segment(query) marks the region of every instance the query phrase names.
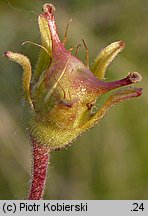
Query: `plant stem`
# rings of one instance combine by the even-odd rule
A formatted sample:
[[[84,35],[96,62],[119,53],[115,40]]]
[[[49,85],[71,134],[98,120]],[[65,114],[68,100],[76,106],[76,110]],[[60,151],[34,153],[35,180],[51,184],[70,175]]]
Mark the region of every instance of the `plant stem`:
[[[29,193],[28,198],[28,200],[38,200],[42,199],[42,198],[44,191],[46,179],[48,167],[48,165],[50,154],[50,150],[49,146],[45,146],[37,143],[38,142],[32,139],[33,149],[33,163],[31,184]]]

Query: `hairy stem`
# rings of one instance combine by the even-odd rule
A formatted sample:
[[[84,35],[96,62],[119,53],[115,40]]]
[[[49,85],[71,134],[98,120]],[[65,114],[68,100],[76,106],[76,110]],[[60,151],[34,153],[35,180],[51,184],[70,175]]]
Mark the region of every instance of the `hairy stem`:
[[[38,142],[32,139],[33,149],[33,163],[31,184],[29,193],[28,198],[30,200],[38,200],[42,199],[44,191],[46,179],[47,173],[48,165],[50,154],[50,150],[49,146],[45,146],[37,143]]]

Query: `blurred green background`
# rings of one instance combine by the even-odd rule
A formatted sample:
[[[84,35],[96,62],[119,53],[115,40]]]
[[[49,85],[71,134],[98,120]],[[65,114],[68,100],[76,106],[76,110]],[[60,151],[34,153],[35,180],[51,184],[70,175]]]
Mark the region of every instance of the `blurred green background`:
[[[66,150],[52,153],[51,163],[49,168],[48,179],[46,186],[45,199],[148,199],[148,73],[148,0],[98,0],[56,0],[51,2],[56,8],[56,19],[59,33],[62,39],[65,27],[70,18],[74,19],[70,26],[67,47],[76,46],[84,38],[88,46],[90,55],[90,62],[94,58],[101,49],[112,42],[122,40],[126,43],[126,48],[116,59],[109,68],[106,76],[106,80],[115,80],[120,79],[126,76],[128,72],[135,71],[140,72],[143,77],[142,82],[138,85],[144,87],[143,96],[123,103],[113,108],[103,120],[100,124],[78,138],[74,145]],[[39,48],[29,45],[21,46],[22,42],[29,40],[35,42],[40,43],[40,37],[37,22],[37,17],[41,10],[43,4],[47,2],[42,0],[32,0],[28,1],[22,0],[1,0],[0,3],[0,199],[25,199],[27,194],[31,167],[31,146],[21,119],[21,86],[22,70],[20,66],[5,59],[3,52],[9,50],[23,53],[29,57],[34,67],[38,56]],[[79,56],[85,62],[85,51],[82,47]]]

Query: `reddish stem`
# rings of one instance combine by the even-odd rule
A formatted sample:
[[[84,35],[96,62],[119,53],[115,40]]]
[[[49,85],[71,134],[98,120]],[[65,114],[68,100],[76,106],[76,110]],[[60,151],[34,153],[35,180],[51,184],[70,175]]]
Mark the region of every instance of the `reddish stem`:
[[[30,189],[28,197],[29,200],[38,200],[42,199],[42,198],[44,191],[46,179],[48,166],[49,158],[50,149],[49,146],[45,146],[37,143],[36,141],[32,139],[33,149],[33,162],[32,177]]]

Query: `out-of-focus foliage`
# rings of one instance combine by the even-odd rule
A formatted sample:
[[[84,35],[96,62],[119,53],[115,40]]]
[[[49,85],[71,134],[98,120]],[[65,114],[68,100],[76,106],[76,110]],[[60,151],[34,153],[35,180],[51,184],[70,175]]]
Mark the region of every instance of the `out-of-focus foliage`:
[[[148,199],[148,93],[148,73],[148,2],[143,0],[119,1],[111,0],[79,0],[64,1],[56,0],[51,2],[56,6],[56,18],[61,38],[63,37],[66,24],[70,18],[74,18],[69,30],[69,35],[67,43],[67,47],[74,47],[81,42],[82,37],[86,40],[90,53],[90,61],[104,47],[113,41],[122,40],[126,43],[126,48],[109,68],[106,76],[106,80],[113,80],[125,77],[128,72],[133,71],[139,71],[143,77],[143,81],[139,85],[145,88],[141,97],[123,103],[117,106],[110,111],[101,124],[91,130],[79,138],[72,147],[52,154],[46,189],[45,199]],[[10,50],[23,53],[28,56],[35,65],[39,50],[39,48],[29,45],[21,46],[22,42],[29,40],[35,42],[40,42],[37,20],[37,15],[40,13],[42,5],[48,1],[36,0],[25,1],[23,0],[1,0],[0,3],[0,199],[25,199],[26,197],[31,166],[31,147],[22,122],[21,115],[21,85],[22,69],[18,65],[11,62],[4,58],[3,51]],[[82,47],[78,56],[85,61],[85,52]]]

